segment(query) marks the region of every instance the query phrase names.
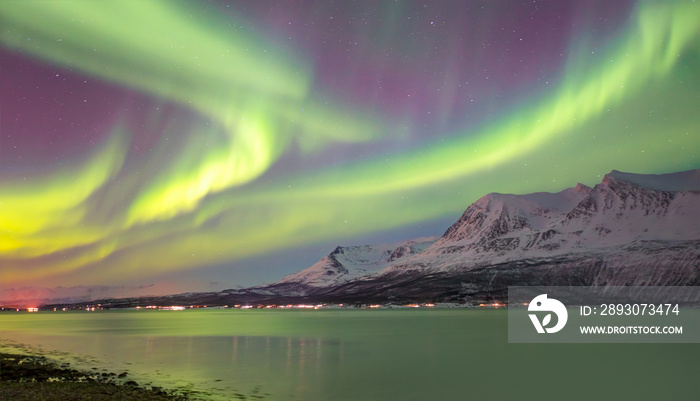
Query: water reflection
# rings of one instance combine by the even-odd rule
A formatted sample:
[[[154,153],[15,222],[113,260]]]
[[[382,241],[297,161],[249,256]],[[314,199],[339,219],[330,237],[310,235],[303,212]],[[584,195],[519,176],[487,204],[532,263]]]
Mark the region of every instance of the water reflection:
[[[306,401],[391,401],[473,399],[524,399],[523,394],[541,394],[544,387],[552,394],[566,394],[568,400],[589,400],[602,393],[594,387],[580,387],[580,380],[595,374],[597,382],[612,398],[629,399],[682,399],[682,395],[692,394],[691,384],[695,383],[697,344],[508,344],[506,314],[499,311],[456,310],[410,311],[220,311],[150,312],[97,312],[84,315],[41,313],[0,315],[0,342],[15,341],[88,367],[101,365],[115,372],[128,371],[130,379],[159,386],[193,389],[213,400],[228,400],[253,393],[267,400]],[[550,380],[543,385],[541,374],[546,374]]]
[[[16,344],[22,343],[29,348],[87,368],[97,365],[107,366],[115,372],[128,371],[131,378],[140,383],[202,391],[209,399],[229,399],[236,394],[247,394],[258,388],[270,395],[268,399],[298,399],[290,395],[298,394],[304,397],[312,396],[319,400],[324,378],[324,364],[342,360],[342,349],[344,341],[326,341],[320,338],[263,337],[251,336],[210,337],[204,336],[171,336],[111,335],[57,336],[16,332],[5,332],[2,337]]]

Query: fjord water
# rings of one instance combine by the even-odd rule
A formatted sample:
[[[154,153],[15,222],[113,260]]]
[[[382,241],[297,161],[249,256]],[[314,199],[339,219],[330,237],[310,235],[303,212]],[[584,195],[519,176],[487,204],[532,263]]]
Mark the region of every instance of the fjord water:
[[[190,389],[205,398],[214,400],[249,399],[319,401],[499,400],[692,399],[696,398],[698,344],[508,344],[507,339],[507,311],[501,310],[468,309],[304,310],[210,310],[0,313],[0,344],[20,345],[87,367],[105,368],[113,372],[129,371],[129,377],[141,383]]]

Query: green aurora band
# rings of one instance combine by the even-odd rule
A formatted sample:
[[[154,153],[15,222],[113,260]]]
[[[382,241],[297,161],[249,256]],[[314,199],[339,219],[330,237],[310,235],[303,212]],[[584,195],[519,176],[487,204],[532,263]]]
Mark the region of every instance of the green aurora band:
[[[640,3],[628,28],[593,57],[584,45],[577,46],[554,89],[477,127],[455,132],[448,140],[423,144],[411,151],[384,155],[368,160],[261,179],[287,150],[298,149],[307,154],[319,153],[335,142],[358,143],[386,141],[403,135],[388,119],[368,112],[352,112],[341,104],[311,97],[312,69],[283,48],[227,28],[223,21],[187,19],[187,3],[128,1],[99,1],[68,8],[58,2],[9,2],[0,6],[1,40],[4,46],[186,107],[216,124],[167,128],[176,144],[161,142],[138,170],[124,164],[131,134],[121,125],[115,126],[109,140],[87,158],[66,168],[22,182],[3,180],[0,213],[0,281],[6,284],[28,282],[72,283],[79,274],[82,284],[116,282],[132,276],[146,277],[229,262],[270,252],[400,227],[457,214],[478,197],[489,192],[527,193],[537,190],[559,191],[577,182],[596,183],[600,175],[612,169],[640,172],[663,172],[697,168],[700,86],[700,7],[690,3]],[[646,112],[660,107],[665,110],[662,118]],[[300,132],[306,139],[294,142]]]

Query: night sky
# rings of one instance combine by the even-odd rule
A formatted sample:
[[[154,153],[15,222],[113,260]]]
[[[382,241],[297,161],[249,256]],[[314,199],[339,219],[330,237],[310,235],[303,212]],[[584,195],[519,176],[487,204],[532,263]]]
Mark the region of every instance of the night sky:
[[[473,201],[490,192],[521,193],[562,190],[579,182],[594,186],[611,170],[658,174],[700,167],[700,4],[690,1],[640,3],[621,1],[164,1],[123,0],[115,1],[3,1],[0,10],[0,289],[89,285],[143,285],[168,281],[173,291],[188,291],[199,279],[223,288],[269,282],[313,264],[337,245],[377,243],[441,234]]]

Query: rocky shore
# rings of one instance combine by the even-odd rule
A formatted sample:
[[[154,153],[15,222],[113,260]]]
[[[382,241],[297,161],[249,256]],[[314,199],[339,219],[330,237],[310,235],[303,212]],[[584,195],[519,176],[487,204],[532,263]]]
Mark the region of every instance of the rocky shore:
[[[43,356],[0,353],[0,400],[29,401],[39,400],[50,401],[63,401],[67,400],[82,401],[110,401],[123,400],[146,401],[191,401],[195,399],[190,395],[175,391],[167,390],[158,387],[142,386],[129,378],[127,372],[113,373],[92,371],[84,371],[73,369],[66,363],[61,364]]]

